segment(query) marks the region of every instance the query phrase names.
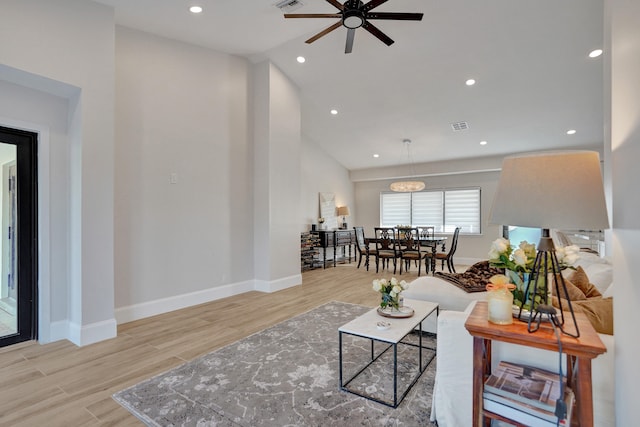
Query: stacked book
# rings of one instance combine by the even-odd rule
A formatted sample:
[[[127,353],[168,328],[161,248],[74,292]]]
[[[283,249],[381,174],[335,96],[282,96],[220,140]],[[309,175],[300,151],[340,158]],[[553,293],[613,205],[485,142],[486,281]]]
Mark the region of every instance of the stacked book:
[[[541,426],[569,426],[575,397],[571,389],[565,386],[567,378],[562,378],[562,383],[557,373],[530,366],[501,361],[494,371],[484,383],[483,403],[484,409],[525,425],[534,427]],[[558,406],[562,407],[562,400],[559,404],[561,389],[565,389],[563,399],[566,410],[560,410],[564,415],[559,419],[555,412]]]

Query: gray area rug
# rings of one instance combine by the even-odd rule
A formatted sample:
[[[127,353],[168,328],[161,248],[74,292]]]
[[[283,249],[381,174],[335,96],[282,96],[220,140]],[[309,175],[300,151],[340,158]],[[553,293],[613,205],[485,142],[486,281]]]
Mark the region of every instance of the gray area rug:
[[[369,307],[337,302],[331,302],[257,333],[115,394],[113,398],[149,426],[345,426],[431,426],[429,420],[435,365],[435,358],[396,410],[339,389],[338,327],[368,311]],[[392,350],[384,352],[385,344],[377,343],[374,350],[382,355],[349,385],[361,393],[389,399],[393,398]],[[343,335],[344,378],[350,378],[368,363],[371,349],[369,340]],[[416,371],[418,352],[414,345],[398,345],[398,383],[400,391],[405,388]],[[435,336],[429,334],[423,344],[435,349]],[[435,352],[423,350],[423,361],[427,364]],[[410,334],[406,342],[417,343],[417,334]]]

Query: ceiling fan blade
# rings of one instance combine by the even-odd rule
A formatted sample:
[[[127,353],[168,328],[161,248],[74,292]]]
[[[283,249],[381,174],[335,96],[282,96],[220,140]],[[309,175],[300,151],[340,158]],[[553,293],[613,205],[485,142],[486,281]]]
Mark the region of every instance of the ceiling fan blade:
[[[355,29],[349,28],[347,34],[345,49],[345,54],[351,53],[352,51],[355,33]]]
[[[372,0],[365,4],[361,10],[364,12],[368,12],[368,11],[373,9],[388,1],[389,0]]]
[[[344,7],[343,4],[340,3],[336,0],[325,0],[328,2],[338,9],[342,11]]]
[[[421,21],[423,17],[423,13],[406,13],[384,12],[372,12],[365,15],[366,19],[374,19],[397,20],[408,20]]]
[[[332,25],[309,39],[304,42],[308,44],[309,44],[313,42],[332,31],[342,26],[342,21],[338,21],[338,22]]]
[[[340,18],[343,16],[342,15],[338,13],[336,14],[284,14],[284,18]]]
[[[395,42],[376,27],[372,24],[366,21],[365,22],[361,27],[365,29],[384,43],[388,46],[389,46]]]

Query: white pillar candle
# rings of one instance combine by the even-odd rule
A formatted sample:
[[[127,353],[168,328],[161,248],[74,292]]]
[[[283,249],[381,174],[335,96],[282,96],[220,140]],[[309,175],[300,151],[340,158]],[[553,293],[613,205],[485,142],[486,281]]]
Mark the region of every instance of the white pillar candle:
[[[488,292],[488,320],[493,323],[503,325],[513,323],[512,312],[513,297],[510,292],[499,290],[497,291],[492,291]]]

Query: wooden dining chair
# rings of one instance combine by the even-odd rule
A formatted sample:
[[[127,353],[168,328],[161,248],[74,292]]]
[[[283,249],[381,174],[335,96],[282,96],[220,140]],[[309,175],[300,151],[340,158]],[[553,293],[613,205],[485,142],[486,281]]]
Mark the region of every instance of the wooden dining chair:
[[[445,261],[447,263],[448,271],[451,273],[456,273],[453,260],[453,256],[457,249],[458,238],[461,227],[456,227],[452,239],[450,247],[448,252],[438,252],[435,254],[436,260],[441,260],[441,269],[444,270]],[[430,253],[426,256],[430,259],[434,255]]]
[[[369,264],[370,256],[373,255],[375,256],[377,253],[377,249],[371,248],[365,236],[364,231],[364,227],[353,227],[355,231],[356,239],[356,248],[359,254],[359,258],[357,268],[361,268],[360,267],[363,257],[365,258],[365,266],[368,272],[369,268]]]
[[[418,267],[418,277],[421,273],[421,268],[423,261],[426,263],[427,253],[421,245],[420,242],[420,233],[418,228],[412,228],[404,231],[405,232],[404,237],[400,239],[401,254],[400,258],[404,263],[406,272],[407,270],[408,272],[412,261],[416,263]],[[402,274],[402,262],[400,268],[400,274]],[[429,268],[426,265],[425,268]]]
[[[423,238],[433,238],[435,235],[435,227],[433,226],[426,226],[422,227],[418,227],[420,237]]]
[[[374,227],[376,246],[376,273],[378,273],[380,260],[382,260],[383,268],[389,268],[389,261],[392,260],[394,267],[394,275],[396,272],[398,258],[400,258],[401,254],[397,238],[396,237],[396,232],[394,228],[382,227]]]

